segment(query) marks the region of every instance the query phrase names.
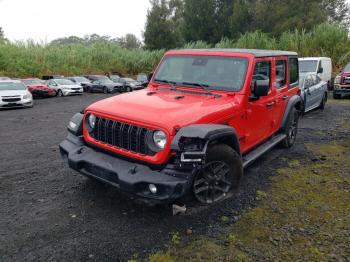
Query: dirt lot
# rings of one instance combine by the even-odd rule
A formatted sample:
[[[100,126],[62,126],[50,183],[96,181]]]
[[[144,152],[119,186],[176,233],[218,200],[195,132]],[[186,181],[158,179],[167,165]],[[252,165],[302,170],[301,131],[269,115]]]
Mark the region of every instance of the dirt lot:
[[[301,120],[297,144],[290,150],[276,148],[246,170],[244,179],[238,196],[214,207],[190,208],[186,214],[173,217],[169,207],[148,207],[131,201],[112,188],[94,183],[67,168],[59,156],[58,144],[65,138],[67,123],[72,115],[91,103],[105,97],[101,94],[90,94],[77,97],[71,97],[36,100],[33,109],[0,111],[0,146],[1,150],[0,167],[0,261],[57,261],[84,260],[99,261],[103,260],[124,261],[134,257],[145,258],[150,254],[163,249],[178,238],[185,242],[197,236],[219,236],[223,231],[223,216],[226,223],[232,223],[239,219],[243,210],[259,205],[256,192],[267,188],[271,177],[275,175],[277,169],[285,167],[289,160],[313,159],[313,155],[305,148],[307,143],[326,143],[335,139],[339,140],[349,138],[349,133],[341,127],[350,123],[350,100],[329,101],[324,112],[318,111],[311,112]],[[186,236],[186,231],[191,228],[192,232],[191,236]]]

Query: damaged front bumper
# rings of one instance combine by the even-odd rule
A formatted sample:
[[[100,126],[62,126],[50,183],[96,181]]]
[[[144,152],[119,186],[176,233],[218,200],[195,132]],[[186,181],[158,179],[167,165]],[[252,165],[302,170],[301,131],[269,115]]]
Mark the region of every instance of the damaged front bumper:
[[[86,145],[82,137],[76,136],[69,132],[68,136],[59,146],[62,157],[68,162],[69,167],[77,171],[86,176],[91,177],[118,188],[123,192],[130,194],[146,202],[155,203],[171,203],[183,196],[190,190],[195,172],[195,169],[184,169],[177,165],[169,164],[160,170],[155,170],[146,165],[132,162],[104,152],[99,151]]]

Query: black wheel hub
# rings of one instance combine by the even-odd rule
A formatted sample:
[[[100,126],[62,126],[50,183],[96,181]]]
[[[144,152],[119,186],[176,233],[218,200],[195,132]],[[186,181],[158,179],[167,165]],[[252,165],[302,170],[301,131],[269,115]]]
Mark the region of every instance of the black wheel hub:
[[[194,182],[193,187],[193,191],[196,198],[199,201],[206,204],[210,204],[224,199],[227,197],[231,190],[232,186],[232,175],[229,166],[225,162],[221,161],[214,161],[208,163],[203,166],[201,170],[197,175]]]

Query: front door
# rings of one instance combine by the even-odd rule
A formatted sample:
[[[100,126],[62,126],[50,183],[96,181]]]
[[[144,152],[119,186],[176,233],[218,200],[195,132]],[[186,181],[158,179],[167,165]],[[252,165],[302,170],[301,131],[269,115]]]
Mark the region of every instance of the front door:
[[[267,59],[256,60],[254,72],[252,80],[252,88],[254,85],[254,80],[268,80],[270,88],[268,95],[261,97],[257,100],[248,102],[248,110],[247,119],[250,126],[246,135],[248,150],[254,147],[259,144],[266,139],[271,135],[275,125],[275,120],[273,115],[276,104],[275,97],[276,99],[276,90],[272,89],[272,58],[265,58]]]

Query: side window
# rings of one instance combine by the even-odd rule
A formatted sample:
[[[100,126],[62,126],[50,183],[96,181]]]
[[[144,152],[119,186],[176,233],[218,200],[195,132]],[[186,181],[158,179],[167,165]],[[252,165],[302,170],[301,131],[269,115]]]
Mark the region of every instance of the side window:
[[[317,75],[315,77],[315,84],[319,84],[321,82],[321,78]]]
[[[286,84],[286,61],[284,60],[280,60],[276,61],[276,88],[280,88],[285,86]]]
[[[309,87],[313,86],[313,80],[311,76],[307,76],[305,80],[305,88],[311,88]]]
[[[290,88],[294,87],[298,85],[298,81],[299,77],[298,74],[298,59],[296,58],[289,58],[289,88]]]
[[[268,81],[270,87],[271,63],[270,61],[261,61],[256,63],[253,75],[253,80],[251,81],[260,80],[264,80]]]

